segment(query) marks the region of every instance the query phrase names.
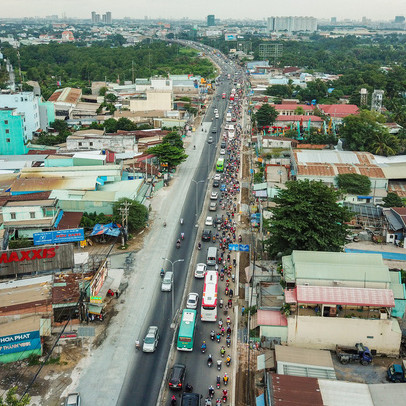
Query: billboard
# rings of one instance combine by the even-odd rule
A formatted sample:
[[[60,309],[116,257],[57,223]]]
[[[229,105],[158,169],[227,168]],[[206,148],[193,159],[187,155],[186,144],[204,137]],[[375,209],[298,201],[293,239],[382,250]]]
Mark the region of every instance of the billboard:
[[[237,39],[237,34],[230,33],[226,33],[225,36],[225,41],[236,41]]]
[[[84,228],[78,228],[76,229],[70,229],[53,231],[37,233],[33,233],[33,240],[35,246],[39,245],[54,244],[70,242],[83,241],[84,239]]]
[[[73,268],[74,264],[74,257],[73,244],[63,244],[65,245],[53,246],[47,245],[40,248],[32,247],[20,249],[8,250],[4,250],[0,251],[0,277],[9,276],[15,276],[21,274],[29,274],[39,272],[39,273],[47,271],[58,271],[62,269]]]
[[[18,352],[36,350],[41,349],[40,331],[32,331],[28,332],[4,336],[0,337],[0,356],[2,355],[14,353]]]

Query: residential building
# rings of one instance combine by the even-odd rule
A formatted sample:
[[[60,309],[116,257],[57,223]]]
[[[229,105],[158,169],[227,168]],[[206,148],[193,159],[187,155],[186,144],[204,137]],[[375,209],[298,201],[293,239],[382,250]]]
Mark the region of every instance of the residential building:
[[[343,119],[349,115],[359,114],[359,110],[358,106],[349,104],[334,104],[328,105],[318,104],[317,107],[322,113],[330,117],[337,124],[342,123]]]
[[[291,103],[284,103],[280,104],[271,104],[271,106],[275,108],[279,115],[295,115],[299,114],[306,115],[313,115],[314,109],[315,107],[312,105],[301,104]]]
[[[112,13],[109,11],[107,11],[106,14],[106,23],[108,24],[112,24]]]
[[[371,192],[367,195],[347,195],[344,200],[353,203],[372,203],[379,204],[387,194],[388,180],[383,171],[371,153],[365,152],[344,151],[336,150],[309,150],[295,149],[292,158],[292,175],[299,179],[319,180],[329,185],[337,187],[337,175],[342,174],[354,173],[368,176],[371,182]]]
[[[214,26],[216,25],[215,20],[215,15],[208,15],[207,18],[207,26],[212,27],[210,26]]]
[[[39,102],[39,98],[35,96],[33,92],[19,92],[15,93],[0,93],[0,108],[5,107],[12,108],[16,108],[17,113],[24,113],[25,119],[25,130],[26,140],[31,140],[34,133],[38,131],[41,127],[40,123]]]
[[[404,285],[400,284],[399,272],[389,272],[380,254],[371,254],[332,252],[293,251],[291,255],[282,257],[283,277],[286,285],[284,310],[287,320],[287,343],[291,346],[321,349],[335,349],[336,345],[352,346],[359,341],[379,353],[398,356],[402,333],[396,317],[403,317],[405,306]]]
[[[53,103],[55,108],[55,115],[56,119],[62,119],[69,118],[73,108],[75,108],[79,102],[81,98],[82,94],[82,90],[68,87],[66,88],[57,89],[50,97],[48,101]]]
[[[67,31],[63,31],[62,34],[61,38],[63,42],[70,42],[74,41],[74,36],[72,31],[66,30]]]
[[[289,32],[287,33],[296,32],[313,32],[317,31],[317,19],[313,17],[298,17],[288,16],[286,17],[269,17],[267,20],[267,28],[268,32]]]
[[[19,113],[16,108],[0,108],[0,154],[7,155],[25,154],[28,150],[26,146],[27,140],[25,129],[25,117],[24,113]]]
[[[406,234],[406,207],[392,207],[383,209],[383,214],[386,220],[386,243],[395,243],[400,241],[404,241]]]
[[[146,92],[130,98],[130,111],[134,112],[141,111],[147,111],[156,110],[165,111],[172,110],[172,92],[164,90],[147,90]]]

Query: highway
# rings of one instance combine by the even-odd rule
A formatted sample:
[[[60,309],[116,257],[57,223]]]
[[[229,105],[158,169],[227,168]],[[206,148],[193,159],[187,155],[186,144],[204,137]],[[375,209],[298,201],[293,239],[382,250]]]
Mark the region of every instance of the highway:
[[[174,265],[175,276],[174,283],[175,310],[180,310],[188,272],[193,272],[191,261],[193,252],[196,248],[196,236],[200,239],[201,230],[196,227],[196,186],[198,195],[197,204],[198,214],[202,209],[207,188],[212,186],[210,174],[214,169],[214,165],[220,132],[220,124],[222,123],[228,99],[221,99],[222,92],[230,94],[232,82],[227,80],[220,83],[216,90],[212,104],[208,109],[203,124],[204,129],[210,128],[205,137],[213,136],[215,142],[211,144],[205,143],[198,166],[195,172],[194,180],[198,183],[190,183],[181,216],[185,221],[182,227],[178,221],[176,235],[180,236],[181,231],[185,233],[185,239],[178,250],[175,246],[176,240],[173,241],[173,247],[167,258],[173,262],[179,259],[184,259],[184,262],[179,262]],[[117,404],[121,406],[128,405],[156,405],[170,350],[174,331],[171,327],[172,318],[171,311],[171,292],[162,292],[154,297],[155,301],[150,306],[151,310],[146,318],[146,325],[158,325],[160,332],[160,338],[158,347],[155,353],[140,353],[135,362],[128,368]],[[193,384],[197,383],[206,372],[205,365],[202,360],[202,369],[198,368],[194,371],[188,369],[187,378]],[[181,362],[186,362],[187,356],[201,355],[197,344],[193,353],[179,355]],[[190,291],[197,291],[201,297],[202,281],[197,281],[193,279],[193,284]],[[199,321],[196,338],[198,344],[204,330]],[[219,109],[219,119],[215,119],[213,111],[215,107]],[[211,126],[217,126],[217,137],[211,133]],[[171,270],[171,263],[162,261],[166,270]],[[199,262],[203,257],[206,250],[202,249],[199,255]],[[230,67],[227,72],[232,72]]]

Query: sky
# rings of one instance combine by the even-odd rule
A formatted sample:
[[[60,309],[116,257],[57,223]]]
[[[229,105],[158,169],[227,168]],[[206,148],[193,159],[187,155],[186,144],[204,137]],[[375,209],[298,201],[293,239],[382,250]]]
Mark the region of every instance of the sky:
[[[373,20],[393,20],[396,15],[406,15],[406,0],[400,0],[262,0],[251,1],[243,0],[123,0],[113,1],[109,0],[0,0],[0,17],[10,18],[23,17],[43,17],[57,14],[60,18],[64,12],[67,17],[90,18],[91,10],[101,14],[111,10],[113,18],[131,17],[137,19],[142,19],[146,16],[151,18],[176,19],[187,17],[194,19],[205,19],[208,14],[213,14],[220,19],[232,18],[237,19],[249,18],[258,20],[272,16],[313,16],[317,18],[331,18],[360,20],[363,16]]]

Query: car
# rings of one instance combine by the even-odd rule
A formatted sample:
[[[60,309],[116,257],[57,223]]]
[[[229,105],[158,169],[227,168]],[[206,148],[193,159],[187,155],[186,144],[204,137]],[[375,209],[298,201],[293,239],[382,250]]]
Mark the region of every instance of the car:
[[[181,406],[199,406],[201,405],[200,400],[202,397],[203,396],[197,393],[190,393],[184,392],[182,395],[182,399]]]
[[[215,114],[215,118],[218,119],[219,118],[219,114]]]
[[[221,179],[221,174],[215,174],[214,178],[212,178],[216,181],[220,181]]]
[[[205,263],[198,263],[196,266],[195,272],[194,274],[195,278],[204,278],[205,274],[206,274],[207,266]]]
[[[173,278],[173,272],[169,271],[168,271],[166,272],[165,273],[164,278],[163,278],[161,286],[161,291],[170,291],[172,290]]]
[[[216,211],[217,209],[217,202],[210,202],[209,209],[209,211]]]
[[[220,155],[225,155],[226,152],[225,149],[220,149]]]
[[[208,137],[207,142],[208,144],[212,144],[213,142],[213,137],[209,136],[211,137]]]
[[[221,224],[223,220],[223,215],[221,214],[217,214],[215,218],[215,223],[217,224]]]
[[[80,394],[78,393],[69,393],[65,401],[65,406],[79,406],[81,405],[81,401]]]
[[[219,187],[220,184],[218,180],[214,180],[213,183],[213,187]]]
[[[225,184],[221,184],[220,189],[220,191],[226,191],[226,185]]]
[[[180,363],[175,363],[171,369],[171,370],[169,378],[169,388],[174,390],[178,389],[182,389],[185,378],[186,371],[186,367],[185,365]]]
[[[218,114],[218,110],[216,107],[214,110],[214,114]]]
[[[217,133],[217,127],[212,127],[211,132],[213,133]]]
[[[156,349],[158,344],[159,336],[159,331],[157,326],[149,326],[148,331],[143,341],[143,349],[142,347],[143,352],[154,352]]]
[[[225,149],[226,147],[226,143],[227,142],[223,141],[221,143],[221,148]]]
[[[211,192],[210,199],[213,200],[217,200],[218,198],[218,192]]]
[[[211,216],[207,216],[209,217],[206,217],[205,224],[207,226],[213,226],[213,218]]]
[[[202,241],[211,241],[212,235],[212,233],[210,229],[204,229],[202,235]]]
[[[199,297],[198,293],[189,293],[186,304],[186,308],[189,309],[197,309],[199,298]]]

